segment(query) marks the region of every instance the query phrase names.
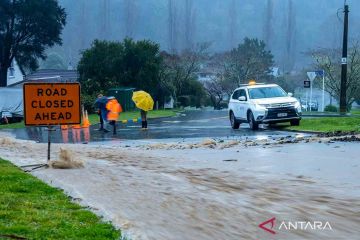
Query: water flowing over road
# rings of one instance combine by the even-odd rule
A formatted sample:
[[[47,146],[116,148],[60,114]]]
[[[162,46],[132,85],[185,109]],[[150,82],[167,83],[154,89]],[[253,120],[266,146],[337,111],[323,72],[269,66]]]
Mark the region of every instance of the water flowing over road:
[[[357,143],[320,143],[318,138],[293,144],[271,143],[267,140],[244,140],[235,144],[225,139],[216,141],[205,140],[196,144],[184,142],[180,143],[169,140],[165,142],[130,144],[109,143],[85,145],[81,144],[54,144],[52,158],[56,158],[60,148],[66,149],[72,152],[75,158],[85,162],[85,168],[65,170],[53,169],[40,169],[32,173],[52,185],[63,189],[82,205],[89,206],[92,210],[123,230],[132,239],[197,239],[211,240],[216,239],[271,239],[275,236],[284,239],[355,239],[359,235],[358,224],[360,220],[360,181],[358,176],[359,164]],[[0,144],[1,156],[19,165],[42,162],[45,157],[46,144],[13,139],[10,135],[3,135]],[[329,221],[333,230],[276,230],[277,234],[273,235],[259,228],[258,224],[276,216],[278,227],[281,220],[298,221]]]

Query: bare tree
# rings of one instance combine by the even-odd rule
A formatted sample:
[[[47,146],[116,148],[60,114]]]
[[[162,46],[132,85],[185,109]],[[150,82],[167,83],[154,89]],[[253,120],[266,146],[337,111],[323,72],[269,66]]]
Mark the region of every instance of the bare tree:
[[[177,50],[177,30],[178,32],[177,25],[177,9],[176,4],[174,0],[168,0],[168,40],[169,44],[168,48],[170,52],[170,53],[175,54]]]
[[[222,53],[219,53],[215,54],[210,58],[210,62],[209,66],[213,71],[215,76],[212,80],[212,82],[216,82],[219,86],[220,84],[222,86],[216,89],[216,90],[220,90],[220,88],[223,92],[222,91],[223,96],[229,96],[232,94],[233,90],[239,86],[238,83],[237,79],[234,78],[234,69],[233,60],[231,55],[230,52],[226,52]],[[219,95],[217,92],[215,95]],[[215,89],[214,90],[216,93]]]
[[[270,68],[273,64],[273,57],[270,51],[265,50],[265,43],[256,39],[251,39],[245,38],[244,43],[241,44],[236,48],[229,52],[214,54],[209,61],[210,61],[210,66],[214,73],[214,76],[210,81],[205,83],[205,88],[215,107],[218,107],[224,96],[230,96],[235,88],[239,87],[240,84],[247,83],[250,79],[254,79],[262,81],[266,81],[271,78],[270,74]]]
[[[162,87],[166,89],[171,94],[174,99],[176,103],[179,96],[188,82],[192,79],[196,79],[196,74],[199,70],[201,60],[204,59],[208,52],[206,52],[210,45],[207,43],[197,44],[193,49],[185,50],[179,55],[175,54],[169,54],[165,52],[162,53],[163,59],[164,59],[163,63],[162,70],[159,77]]]
[[[230,49],[232,49],[236,44],[236,39],[235,39],[237,28],[237,19],[236,2],[235,0],[231,0],[229,7],[229,17],[230,21],[229,26],[229,41]]]
[[[341,98],[340,97],[341,75],[341,65],[339,62],[339,56],[341,56],[341,49],[318,49],[310,53],[315,61],[315,66],[319,69],[324,69],[326,75],[325,86],[325,90],[333,97],[337,99]],[[349,109],[354,101],[360,98],[360,48],[358,43],[356,43],[349,49],[348,60],[348,76],[346,86],[347,97],[346,102]]]
[[[266,44],[262,41],[257,40],[259,39],[253,39],[245,38],[243,43],[238,46],[231,51],[226,58],[227,62],[227,71],[228,77],[239,85],[247,82],[251,79],[255,79],[258,81],[265,81],[270,78],[269,74],[274,63],[272,53],[266,49]]]
[[[133,38],[134,36],[135,21],[136,15],[136,0],[124,0],[125,6],[125,36],[128,37]]]
[[[223,81],[225,80],[220,76],[217,76],[213,77],[209,80],[205,82],[204,83],[204,87],[213,105],[214,109],[220,109],[221,107],[221,103],[226,95],[226,89],[225,91]]]
[[[195,12],[193,6],[193,0],[186,0],[185,3],[185,45],[185,49],[191,49],[193,46],[193,42],[195,31],[194,32],[195,24],[195,16],[196,18]]]
[[[110,4],[109,0],[103,0],[99,3],[101,4],[100,9],[100,15],[101,13],[100,20],[99,31],[100,39],[104,39],[104,40],[108,39],[110,22]]]
[[[80,14],[79,21],[78,25],[81,26],[80,31],[79,38],[80,36],[80,49],[84,49],[86,44],[87,30],[86,32],[87,28],[86,22],[87,24],[86,17],[86,0],[81,0],[80,3]]]
[[[267,0],[267,4],[265,14],[264,21],[263,38],[267,46],[270,47],[272,43],[273,33],[273,18],[274,4],[273,0]]]
[[[295,64],[296,46],[296,13],[294,9],[294,7],[293,0],[289,0],[288,3],[288,7],[286,25],[285,24],[286,28],[285,49],[285,56],[283,62],[284,60],[284,70],[288,72],[289,72],[293,69]]]

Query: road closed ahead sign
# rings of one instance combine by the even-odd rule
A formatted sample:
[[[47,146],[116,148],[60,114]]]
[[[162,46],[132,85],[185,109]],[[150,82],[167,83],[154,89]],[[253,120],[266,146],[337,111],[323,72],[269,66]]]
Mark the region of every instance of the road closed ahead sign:
[[[79,124],[81,120],[80,109],[80,83],[25,83],[23,87],[24,99],[24,113],[25,125],[34,125],[41,126],[56,125]]]

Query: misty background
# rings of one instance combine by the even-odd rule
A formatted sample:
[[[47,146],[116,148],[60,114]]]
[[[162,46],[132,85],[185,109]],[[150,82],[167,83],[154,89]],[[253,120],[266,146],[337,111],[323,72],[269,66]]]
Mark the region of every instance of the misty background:
[[[275,65],[286,71],[298,70],[310,64],[312,60],[305,53],[310,50],[318,48],[338,48],[342,47],[343,9],[344,0],[90,0],[59,0],[60,4],[65,8],[68,15],[67,24],[63,32],[63,45],[48,50],[48,54],[56,52],[66,62],[75,68],[80,56],[80,51],[89,47],[94,39],[122,41],[126,36],[135,40],[148,39],[160,44],[161,49],[170,52],[179,52],[184,49],[192,48],[197,42],[210,42],[211,46],[209,50],[213,53],[227,51],[238,45],[245,37],[258,38],[265,41],[269,50],[275,55]],[[350,13],[349,18],[349,34],[350,42],[360,40],[360,1],[354,0],[349,0]]]

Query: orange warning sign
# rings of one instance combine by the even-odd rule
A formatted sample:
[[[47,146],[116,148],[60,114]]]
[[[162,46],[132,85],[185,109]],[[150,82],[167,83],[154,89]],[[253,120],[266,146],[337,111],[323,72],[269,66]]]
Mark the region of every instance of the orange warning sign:
[[[25,125],[35,125],[40,126],[57,125],[80,124],[81,120],[80,113],[80,83],[25,83],[23,87],[24,101],[24,113]]]

